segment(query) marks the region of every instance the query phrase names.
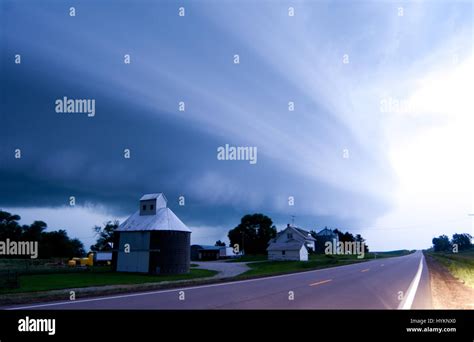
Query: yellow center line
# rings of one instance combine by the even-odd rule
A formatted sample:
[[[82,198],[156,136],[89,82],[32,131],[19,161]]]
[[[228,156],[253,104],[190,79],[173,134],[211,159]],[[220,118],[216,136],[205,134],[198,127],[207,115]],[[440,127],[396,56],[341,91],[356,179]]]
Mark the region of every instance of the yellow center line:
[[[330,282],[333,280],[331,279],[327,279],[329,280],[325,280],[310,284],[308,285],[311,286],[315,286]]]
[[[361,272],[366,272],[370,270],[368,267],[367,269],[361,270]]]

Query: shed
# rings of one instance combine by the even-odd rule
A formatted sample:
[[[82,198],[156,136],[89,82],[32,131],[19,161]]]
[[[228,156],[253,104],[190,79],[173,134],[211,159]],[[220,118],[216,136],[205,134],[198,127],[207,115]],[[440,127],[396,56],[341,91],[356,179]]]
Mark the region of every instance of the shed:
[[[235,253],[233,248],[231,247],[221,246],[220,248],[220,252],[219,257],[222,258],[231,258],[236,257],[236,253]]]
[[[195,261],[206,260],[215,260],[219,259],[221,247],[217,246],[205,245],[192,245],[191,248],[191,259]]]
[[[285,260],[304,261],[308,261],[308,251],[304,243],[305,242],[295,241],[293,242],[273,243],[267,248],[268,256],[269,260]]]
[[[94,253],[94,264],[99,265],[104,264],[108,264],[112,261],[113,257],[113,252],[111,251],[98,251]]]

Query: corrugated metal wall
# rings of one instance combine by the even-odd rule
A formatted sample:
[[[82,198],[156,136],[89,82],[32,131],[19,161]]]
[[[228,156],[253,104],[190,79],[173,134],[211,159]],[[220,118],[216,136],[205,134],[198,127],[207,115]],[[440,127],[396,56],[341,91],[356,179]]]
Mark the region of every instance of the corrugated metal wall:
[[[150,260],[150,267],[149,269],[151,273],[174,274],[185,273],[189,272],[190,264],[190,232],[178,231],[152,231],[150,238],[150,247],[151,251]]]
[[[117,260],[117,271],[126,272],[149,272],[149,256],[150,236],[150,232],[144,232],[136,231],[134,232],[120,232],[118,257]],[[124,248],[126,244],[130,244],[130,253],[125,253]]]

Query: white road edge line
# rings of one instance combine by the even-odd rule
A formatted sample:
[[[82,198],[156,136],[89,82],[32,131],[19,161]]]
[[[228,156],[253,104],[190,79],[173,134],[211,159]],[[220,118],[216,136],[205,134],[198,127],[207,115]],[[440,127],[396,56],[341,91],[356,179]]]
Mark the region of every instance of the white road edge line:
[[[108,300],[141,296],[152,295],[157,294],[191,290],[205,288],[223,286],[228,286],[236,284],[267,280],[270,278],[279,278],[296,276],[308,273],[313,273],[341,268],[347,268],[353,266],[364,266],[373,261],[371,260],[366,262],[350,264],[320,269],[301,272],[274,276],[264,277],[261,278],[244,280],[213,284],[188,287],[184,287],[165,290],[161,290],[146,292],[142,292],[130,294],[103,297],[70,301],[65,301],[50,303],[17,307],[3,308],[3,310],[21,310],[42,307],[66,305],[97,301]],[[393,257],[393,259],[406,257],[404,255],[399,257]],[[2,310],[1,306],[0,310]]]
[[[423,268],[423,261],[424,257],[422,254],[417,272],[410,285],[407,291],[407,294],[404,299],[400,304],[398,308],[398,309],[405,310],[410,310],[412,306],[421,278],[421,276]]]

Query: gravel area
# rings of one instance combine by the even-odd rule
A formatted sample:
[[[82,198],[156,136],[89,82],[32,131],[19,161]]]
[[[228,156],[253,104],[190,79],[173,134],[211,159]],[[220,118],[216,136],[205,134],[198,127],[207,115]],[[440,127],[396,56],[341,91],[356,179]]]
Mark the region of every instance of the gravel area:
[[[431,286],[433,301],[433,307],[436,309],[474,309],[474,289],[467,286],[461,281],[457,279],[450,273],[448,269],[431,257],[427,255],[426,260],[429,269],[431,281]]]
[[[242,262],[230,263],[223,261],[216,261],[196,262],[194,261],[191,263],[199,265],[197,268],[199,268],[217,271],[220,272],[211,278],[227,278],[236,276],[241,274],[251,269],[248,267],[246,262]]]

